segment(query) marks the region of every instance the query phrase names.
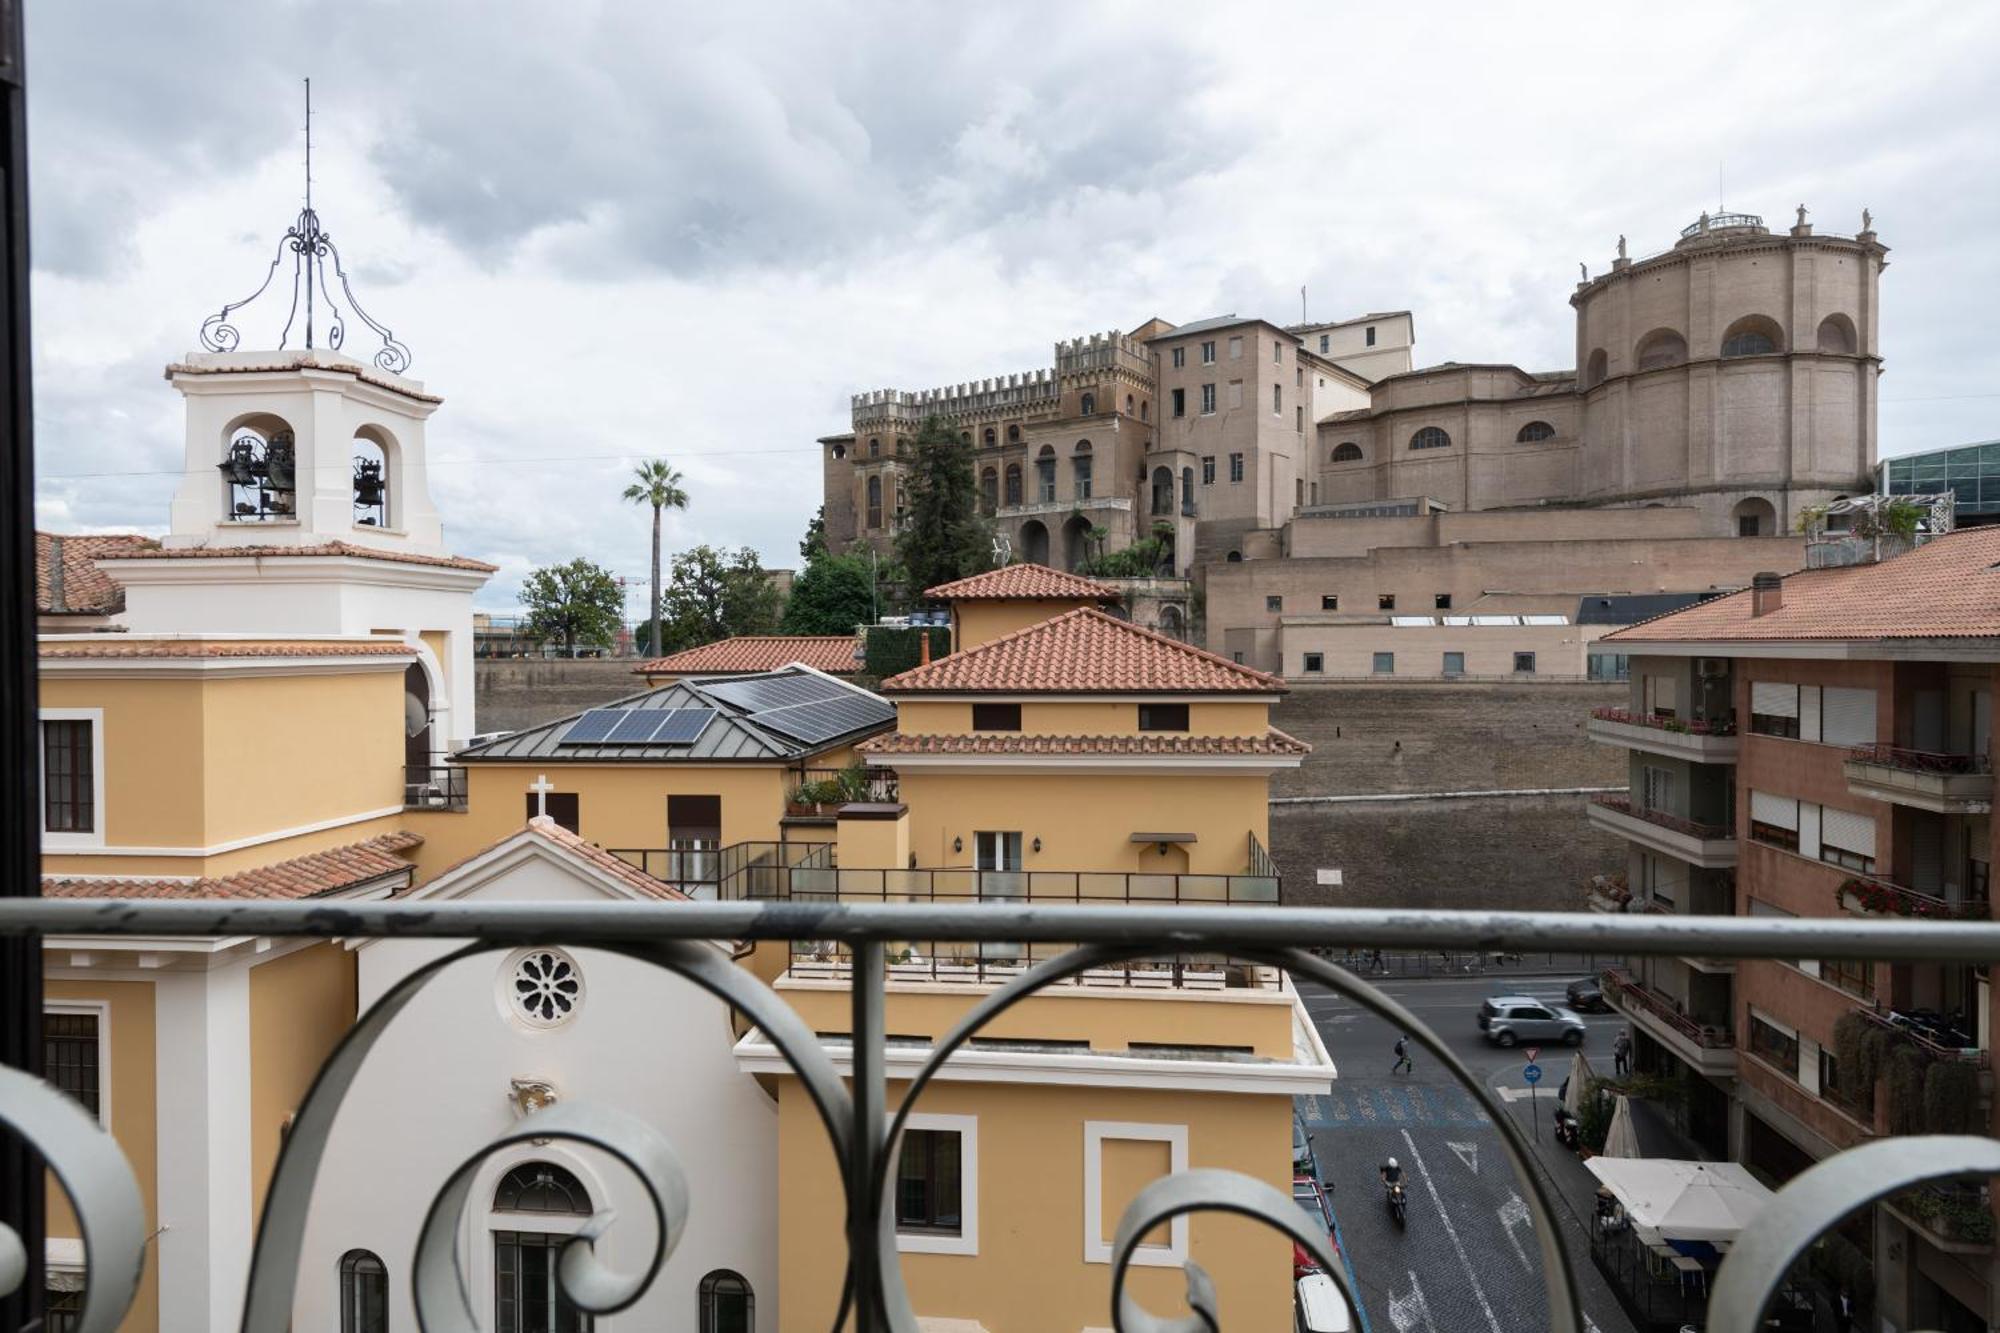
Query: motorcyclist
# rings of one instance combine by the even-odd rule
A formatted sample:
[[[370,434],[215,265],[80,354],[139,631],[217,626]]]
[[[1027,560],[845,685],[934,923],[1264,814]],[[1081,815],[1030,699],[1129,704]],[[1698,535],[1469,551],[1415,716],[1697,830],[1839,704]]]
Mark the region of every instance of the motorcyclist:
[[[1381,1180],[1386,1189],[1401,1184],[1403,1172],[1396,1158],[1391,1155],[1379,1170]]]

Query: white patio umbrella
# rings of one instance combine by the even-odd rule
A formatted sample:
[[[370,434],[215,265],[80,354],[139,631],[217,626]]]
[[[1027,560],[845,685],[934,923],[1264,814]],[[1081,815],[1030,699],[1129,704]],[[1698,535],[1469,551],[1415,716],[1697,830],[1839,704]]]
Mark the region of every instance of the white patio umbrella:
[[[1587,1086],[1593,1076],[1588,1060],[1582,1052],[1578,1051],[1573,1055],[1571,1068],[1564,1087],[1563,1104],[1571,1113],[1580,1117],[1585,1104]]]
[[[1647,1244],[1669,1241],[1705,1241],[1720,1247],[1729,1245],[1760,1214],[1774,1196],[1739,1163],[1598,1157],[1585,1164],[1622,1203],[1639,1239]]]
[[[1613,1115],[1607,1130],[1602,1156],[1626,1159],[1637,1159],[1642,1157],[1628,1097],[1619,1094],[1616,1098]]]

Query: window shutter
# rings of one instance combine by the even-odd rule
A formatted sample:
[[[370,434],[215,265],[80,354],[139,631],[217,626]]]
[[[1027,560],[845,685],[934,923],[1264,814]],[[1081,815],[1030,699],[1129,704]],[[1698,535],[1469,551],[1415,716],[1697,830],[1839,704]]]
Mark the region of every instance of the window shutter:
[[[1797,717],[1799,713],[1799,698],[1798,687],[1794,685],[1764,682],[1752,682],[1752,713],[1786,717]]]
[[[1827,687],[1823,693],[1822,736],[1825,743],[1849,746],[1872,745],[1876,739],[1876,691],[1869,689]]]
[[[1876,825],[1872,817],[1832,807],[1824,807],[1822,811],[1821,841],[1825,845],[1872,858],[1876,855],[1875,846]]]
[[[1942,823],[1938,820],[1925,820],[1912,825],[1912,889],[1934,896],[1940,896],[1943,882],[1943,852]]]
[[[1804,686],[1799,689],[1800,712],[1799,739],[1807,741],[1817,742],[1822,740],[1822,726],[1821,687]]]
[[[1816,803],[1798,802],[1799,822],[1797,828],[1799,853],[1805,857],[1819,858],[1822,848],[1821,806]]]
[[[1796,831],[1799,827],[1799,805],[1796,799],[1783,797],[1754,789],[1751,793],[1751,812],[1753,820],[1776,827]]]

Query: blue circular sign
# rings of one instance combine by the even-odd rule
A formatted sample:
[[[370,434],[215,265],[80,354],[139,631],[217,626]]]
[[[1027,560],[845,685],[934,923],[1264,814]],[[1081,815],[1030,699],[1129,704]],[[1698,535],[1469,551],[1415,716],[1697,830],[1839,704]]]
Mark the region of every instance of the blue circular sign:
[[[1526,1082],[1531,1085],[1538,1083],[1542,1076],[1542,1069],[1538,1064],[1529,1063],[1524,1067],[1523,1076]]]

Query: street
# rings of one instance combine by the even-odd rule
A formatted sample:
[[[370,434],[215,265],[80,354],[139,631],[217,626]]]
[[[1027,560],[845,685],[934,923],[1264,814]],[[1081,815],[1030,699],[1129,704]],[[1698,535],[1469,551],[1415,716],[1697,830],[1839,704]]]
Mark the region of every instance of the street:
[[[1328,1094],[1297,1099],[1332,1198],[1372,1333],[1510,1333],[1547,1327],[1540,1264],[1522,1189],[1501,1150],[1498,1133],[1473,1096],[1412,1041],[1413,1072],[1391,1074],[1397,1031],[1382,1019],[1309,982],[1300,991],[1339,1071]],[[1568,975],[1540,977],[1477,977],[1383,982],[1382,988],[1433,1028],[1486,1086],[1501,1090],[1525,1134],[1539,1121],[1539,1147],[1553,1157],[1570,1155],[1553,1142],[1551,1112],[1572,1051],[1556,1044],[1541,1053],[1539,1102],[1530,1099],[1523,1079],[1524,1051],[1492,1046],[1476,1028],[1477,1007],[1488,994],[1524,994],[1561,1004]],[[1558,1192],[1555,1204],[1561,1231],[1577,1272],[1589,1328],[1606,1333],[1632,1333],[1632,1326],[1589,1259],[1587,1223]],[[1409,1206],[1406,1230],[1398,1230],[1388,1215],[1376,1171],[1392,1155],[1404,1168]],[[1591,1029],[1583,1049],[1608,1068],[1612,1040],[1622,1020],[1617,1015],[1583,1015]]]

